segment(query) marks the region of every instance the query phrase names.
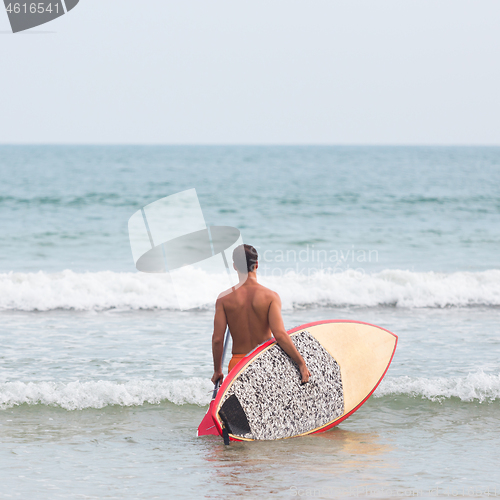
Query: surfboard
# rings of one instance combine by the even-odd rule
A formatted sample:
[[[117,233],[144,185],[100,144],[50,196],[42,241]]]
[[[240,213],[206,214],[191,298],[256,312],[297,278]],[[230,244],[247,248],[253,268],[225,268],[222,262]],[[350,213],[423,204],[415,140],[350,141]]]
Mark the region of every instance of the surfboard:
[[[257,348],[240,361],[227,376],[210,405],[209,410],[198,430],[198,435],[212,434],[228,436],[233,441],[275,440],[307,435],[325,431],[337,425],[358,410],[372,394],[385,375],[393,358],[397,344],[398,336],[383,328],[363,322],[347,320],[329,320],[305,324],[288,331],[294,344],[305,360],[311,374],[309,382],[302,385],[298,367],[273,338]]]

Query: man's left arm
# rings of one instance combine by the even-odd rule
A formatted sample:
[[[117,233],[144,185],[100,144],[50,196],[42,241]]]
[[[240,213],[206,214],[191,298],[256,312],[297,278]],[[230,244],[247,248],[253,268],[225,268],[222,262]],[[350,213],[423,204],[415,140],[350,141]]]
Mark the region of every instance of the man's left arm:
[[[225,333],[227,326],[227,319],[221,298],[216,301],[214,323],[214,330],[212,340],[212,346],[214,366],[214,373],[211,381],[215,384],[219,379],[221,384],[222,383],[224,376],[222,369],[222,361]]]

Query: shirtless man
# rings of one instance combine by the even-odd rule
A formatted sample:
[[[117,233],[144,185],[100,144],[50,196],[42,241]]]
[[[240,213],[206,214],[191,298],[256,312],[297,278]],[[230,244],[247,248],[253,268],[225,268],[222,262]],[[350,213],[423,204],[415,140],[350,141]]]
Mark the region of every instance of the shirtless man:
[[[218,380],[222,383],[224,376],[222,369],[222,356],[225,331],[228,325],[233,341],[232,352],[233,356],[229,364],[229,372],[236,365],[238,361],[260,344],[270,339],[273,335],[277,342],[296,364],[300,371],[302,384],[308,382],[310,374],[304,360],[294,345],[285,329],[281,313],[281,300],[277,293],[257,283],[256,271],[258,267],[258,257],[256,249],[249,245],[243,245],[246,261],[240,262],[243,253],[240,246],[233,252],[234,268],[238,273],[241,284],[230,293],[219,297],[216,302],[212,345],[214,364],[214,374],[211,381],[215,384]],[[245,281],[246,270],[248,270],[248,275]]]

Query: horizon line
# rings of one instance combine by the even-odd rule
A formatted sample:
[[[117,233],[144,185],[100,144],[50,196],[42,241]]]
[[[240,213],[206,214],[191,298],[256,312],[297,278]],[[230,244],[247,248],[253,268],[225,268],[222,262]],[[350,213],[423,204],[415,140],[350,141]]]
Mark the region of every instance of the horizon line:
[[[0,147],[5,146],[83,146],[98,147],[107,146],[116,147],[120,146],[141,147],[440,147],[444,148],[453,147],[460,147],[469,148],[480,147],[491,148],[500,147],[500,143],[496,144],[486,143],[472,143],[468,144],[458,143],[194,143],[185,142],[173,143],[153,143],[99,142],[27,142],[0,142]]]

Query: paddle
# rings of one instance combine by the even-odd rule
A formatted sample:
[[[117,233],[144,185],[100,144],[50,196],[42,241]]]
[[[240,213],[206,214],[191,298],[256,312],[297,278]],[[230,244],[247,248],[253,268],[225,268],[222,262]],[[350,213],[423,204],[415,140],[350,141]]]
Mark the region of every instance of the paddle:
[[[200,424],[197,433],[198,436],[211,434],[214,435],[219,435],[212,417],[212,409],[220,384],[220,379],[215,384],[211,401],[207,413]],[[221,367],[222,365],[223,368],[227,350],[230,332],[227,326],[225,335]],[[221,253],[232,290],[235,291],[235,287],[232,285],[231,274],[224,250],[223,250]],[[214,244],[210,227],[208,224],[207,229],[210,241],[212,251],[212,255],[215,255],[214,248]],[[225,425],[223,427],[223,437],[225,445],[229,445],[229,436]]]
[[[214,422],[212,416],[212,409],[218,390],[220,386],[220,379],[215,384],[209,408],[205,416],[200,424],[198,428],[197,434],[198,436],[207,435],[220,435]],[[223,368],[229,341],[229,326],[226,330],[225,336],[222,359],[222,366]],[[224,443],[229,445],[229,437],[225,431],[224,436]]]
[[[227,327],[226,330],[223,350],[221,367],[222,366],[223,368],[224,364],[228,343],[230,333],[229,331],[229,327]],[[216,381],[213,392],[212,399],[215,399],[217,393],[220,386],[220,379]]]

